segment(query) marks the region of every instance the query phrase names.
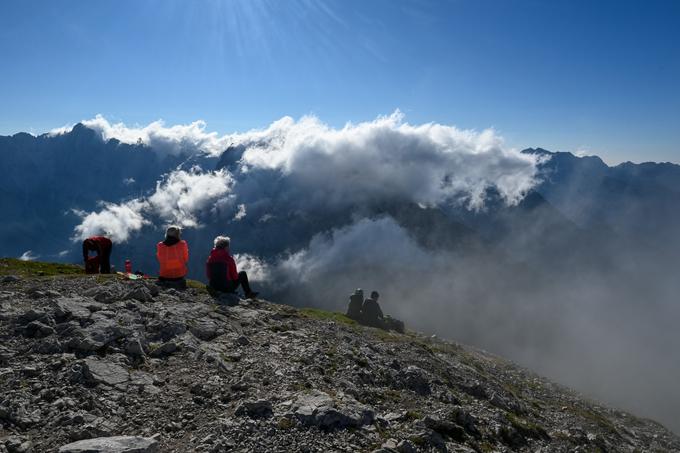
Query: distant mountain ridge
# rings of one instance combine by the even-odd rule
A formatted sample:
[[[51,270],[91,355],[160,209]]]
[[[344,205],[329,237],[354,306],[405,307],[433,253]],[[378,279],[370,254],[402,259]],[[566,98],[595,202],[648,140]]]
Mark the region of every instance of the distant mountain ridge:
[[[184,163],[201,165],[205,170],[232,169],[245,150],[244,146],[227,148],[218,159],[187,152],[179,155],[163,154],[143,144],[128,145],[115,139],[105,140],[95,131],[79,123],[66,133],[35,136],[25,133],[0,137],[0,174],[5,175],[0,181],[0,210],[6,220],[0,227],[0,255],[17,256],[32,248],[56,257],[59,252],[74,247],[69,239],[80,219],[73,210],[96,211],[99,201],[120,202],[152,191],[161,177]],[[498,232],[538,226],[531,218],[531,212],[552,211],[549,217],[569,228],[606,229],[626,237],[643,234],[663,237],[674,232],[680,225],[680,210],[676,209],[680,200],[680,165],[668,163],[626,163],[609,167],[597,156],[579,157],[567,152],[553,152],[540,148],[530,148],[521,152],[550,156],[541,166],[541,182],[517,208],[507,208],[493,202],[493,195],[486,211],[478,215],[459,209],[449,209],[450,225],[461,234],[470,229],[484,236],[498,238]],[[386,209],[383,214],[400,213],[404,207]],[[422,238],[426,231],[410,222]],[[368,208],[375,215],[380,215],[382,207]],[[440,217],[438,221],[438,230],[445,226]],[[552,227],[545,225],[543,235]]]
[[[655,163],[649,162],[638,164],[628,162],[609,167],[597,156],[578,157],[566,152],[552,153],[540,148],[523,150],[523,153],[540,154],[551,158],[542,165],[543,181],[535,190],[573,221],[582,226],[589,226],[603,224],[624,235],[655,235],[672,233],[680,224],[680,212],[677,208],[680,201],[680,165],[669,163]]]
[[[69,248],[73,229],[79,222],[79,218],[71,210],[96,210],[99,201],[118,201],[136,196],[154,188],[160,176],[178,166],[187,156],[161,155],[143,144],[129,145],[114,139],[104,141],[98,133],[79,123],[68,133],[55,135],[45,134],[36,137],[22,132],[11,136],[0,136],[0,175],[0,210],[5,220],[0,228],[1,246],[0,255],[18,256],[26,250],[31,249],[54,254]]]

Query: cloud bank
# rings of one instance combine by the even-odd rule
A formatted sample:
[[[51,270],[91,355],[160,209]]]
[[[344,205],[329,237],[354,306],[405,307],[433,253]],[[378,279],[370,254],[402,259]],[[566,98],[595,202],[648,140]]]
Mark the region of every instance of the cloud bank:
[[[122,203],[102,202],[103,208],[97,212],[76,212],[81,218],[81,223],[75,227],[73,240],[80,240],[96,234],[106,234],[117,242],[124,242],[130,239],[131,235],[157,220],[165,224],[177,224],[186,228],[196,228],[200,226],[199,218],[205,211],[209,211],[229,194],[233,181],[226,171],[204,172],[197,166],[188,171],[182,170],[174,171],[158,183],[154,192],[147,197],[136,198]]]
[[[406,200],[429,205],[463,202],[475,210],[483,207],[485,190],[495,186],[508,204],[516,204],[537,182],[537,156],[522,154],[515,150],[504,147],[502,139],[491,129],[480,133],[434,123],[414,126],[405,122],[402,113],[396,113],[368,122],[347,125],[341,129],[333,129],[314,117],[305,117],[296,122],[291,118],[283,118],[264,130],[232,135],[230,141],[245,148],[240,163],[239,172],[247,173],[266,170],[278,172],[295,183],[301,191],[309,192],[325,203],[365,203],[377,200]]]
[[[216,155],[220,153],[229,146],[229,136],[220,137],[216,132],[206,132],[206,123],[200,120],[186,125],[177,125],[166,127],[162,120],[155,121],[145,126],[136,126],[130,127],[121,122],[117,123],[111,123],[101,115],[97,115],[94,119],[80,121],[83,125],[98,132],[103,140],[116,139],[123,143],[130,144],[143,143],[157,151],[170,154],[192,153],[201,152]],[[56,135],[67,133],[73,129],[72,125],[54,129],[49,134]]]
[[[75,238],[82,238],[96,231],[108,231],[116,240],[125,241],[156,217],[191,228],[201,225],[197,215],[207,207],[213,207],[213,212],[225,209],[231,210],[231,220],[242,220],[250,211],[260,219],[274,219],[278,213],[305,212],[314,209],[343,208],[372,204],[410,202],[431,206],[461,204],[471,209],[483,209],[486,189],[495,187],[508,205],[517,204],[538,181],[537,165],[540,158],[506,148],[501,138],[492,130],[477,132],[434,123],[414,126],[405,122],[400,112],[374,120],[333,129],[314,117],[304,117],[298,121],[285,117],[263,129],[222,136],[206,132],[204,123],[196,122],[189,125],[166,127],[159,121],[144,127],[130,128],[121,123],[112,124],[100,116],[82,123],[99,131],[104,139],[112,138],[131,143],[141,140],[154,148],[200,152],[215,154],[229,146],[242,151],[234,166],[216,171],[205,171],[197,166],[190,171],[178,170],[167,175],[150,196],[121,203],[107,201],[100,212],[80,213],[83,221],[76,227]]]

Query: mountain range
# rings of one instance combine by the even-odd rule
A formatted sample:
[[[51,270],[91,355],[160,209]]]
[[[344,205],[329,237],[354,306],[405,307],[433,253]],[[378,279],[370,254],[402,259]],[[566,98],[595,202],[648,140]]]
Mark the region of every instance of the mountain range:
[[[542,250],[554,253],[553,247],[563,248],[563,244],[554,244],[555,231],[575,241],[575,235],[588,242],[588,236],[616,236],[622,241],[642,240],[662,248],[674,243],[675,233],[680,225],[680,165],[669,163],[624,163],[611,167],[595,156],[576,156],[567,152],[552,152],[539,148],[530,148],[521,152],[548,157],[540,166],[541,182],[516,206],[508,207],[494,199],[493,189],[489,190],[486,207],[482,212],[471,211],[460,206],[444,209],[419,209],[398,203],[392,205],[354,206],[329,221],[328,212],[313,219],[296,218],[295,228],[278,228],[282,230],[296,230],[285,244],[292,249],[308,242],[313,235],[337,225],[357,211],[364,211],[372,216],[387,215],[396,218],[417,238],[427,244],[428,236],[445,234],[447,246],[458,243],[462,237],[474,236],[486,243],[501,243],[519,230],[532,233],[532,238],[540,238]],[[68,133],[34,136],[24,133],[0,137],[0,207],[5,220],[0,227],[0,255],[17,257],[30,250],[44,258],[78,261],[78,248],[72,239],[74,227],[80,223],[78,213],[96,211],[104,201],[115,203],[152,192],[161,178],[174,170],[199,165],[205,170],[230,169],[239,159],[245,147],[228,147],[217,159],[189,147],[179,154],[163,154],[142,143],[131,145],[112,139],[104,141],[97,132],[78,123]],[[268,256],[283,252],[280,247],[260,243],[246,251]],[[260,237],[268,229],[251,222],[246,228]],[[131,256],[146,265],[153,266],[142,256]],[[300,228],[300,223],[308,223],[307,227]]]

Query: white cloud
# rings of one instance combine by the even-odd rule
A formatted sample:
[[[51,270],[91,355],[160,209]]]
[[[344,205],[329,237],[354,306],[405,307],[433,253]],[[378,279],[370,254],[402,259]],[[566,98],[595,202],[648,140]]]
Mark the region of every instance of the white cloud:
[[[238,210],[234,217],[234,221],[238,221],[246,217],[246,205],[244,204],[239,204],[238,206]]]
[[[176,171],[171,173],[163,183],[158,183],[155,193],[147,199],[152,211],[165,220],[173,222],[185,227],[196,227],[200,224],[197,215],[203,210],[209,208],[219,199],[230,192],[233,185],[233,181],[229,173],[225,170],[215,172],[203,173],[199,168],[195,167],[190,171]]]
[[[314,195],[309,202],[338,203],[360,203],[384,199],[403,199],[428,205],[463,201],[476,210],[483,206],[485,189],[494,186],[509,204],[516,204],[537,182],[537,164],[540,157],[505,147],[501,138],[491,129],[478,132],[435,123],[412,125],[405,122],[401,113],[397,111],[391,115],[337,129],[331,128],[313,116],[304,117],[298,121],[286,116],[263,129],[221,136],[214,132],[207,132],[204,121],[166,127],[160,119],[146,126],[127,127],[124,123],[111,123],[101,115],[81,123],[97,131],[106,140],[113,138],[131,144],[141,142],[161,152],[176,154],[182,152],[218,155],[231,145],[242,145],[247,148],[241,159],[239,170],[242,177],[257,170],[272,170],[280,172],[300,190],[312,191]],[[70,128],[64,127],[51,131],[55,133],[69,132]]]
[[[220,217],[226,208],[233,214],[233,205],[238,209],[232,220],[241,220],[246,214],[246,204],[250,214],[264,222],[287,217],[291,212],[303,216],[312,209],[342,208],[398,202],[413,202],[427,207],[463,203],[474,210],[483,207],[486,190],[494,186],[508,204],[516,204],[537,182],[539,157],[506,148],[501,138],[492,130],[477,132],[434,123],[409,125],[398,111],[392,115],[357,124],[348,124],[340,129],[331,128],[312,116],[296,121],[289,117],[282,118],[264,129],[223,136],[206,132],[204,122],[168,127],[159,121],[144,127],[130,128],[121,123],[112,124],[100,116],[82,123],[100,132],[105,139],[112,138],[132,143],[140,139],[150,146],[171,152],[182,150],[217,154],[229,144],[241,145],[244,150],[233,173],[226,170],[205,173],[197,166],[188,171],[178,169],[160,180],[153,195],[121,203],[106,203],[100,212],[82,213],[83,221],[75,229],[77,239],[108,229],[117,241],[126,241],[131,234],[157,219],[191,228],[200,227],[202,218],[210,216]]]
[[[209,209],[231,190],[233,182],[229,174],[225,171],[203,173],[196,167],[188,171],[178,170],[171,173],[163,180],[158,182],[155,192],[148,197],[137,198],[123,203],[103,203],[103,209],[97,212],[76,212],[82,219],[80,224],[75,227],[74,240],[81,240],[92,235],[105,234],[117,242],[126,242],[133,233],[152,223],[151,218],[157,218],[166,223],[178,224],[184,227],[200,227],[199,218],[201,211]]]
[[[522,154],[515,150],[504,147],[502,139],[492,130],[478,132],[432,123],[416,126],[405,123],[400,112],[368,122],[347,125],[341,129],[333,129],[313,117],[305,117],[297,122],[288,117],[275,122],[267,129],[232,135],[231,142],[247,146],[240,163],[244,178],[258,170],[272,170],[281,172],[298,190],[307,192],[313,197],[308,203],[316,201],[326,204],[354,204],[375,201],[404,200],[431,205],[464,201],[469,207],[477,209],[483,206],[486,188],[496,187],[508,204],[516,204],[537,183],[537,156]]]
[[[74,240],[81,240],[91,236],[103,234],[108,235],[114,242],[122,242],[127,241],[132,233],[137,231],[150,222],[144,218],[142,211],[148,206],[148,202],[138,199],[119,204],[111,203],[104,203],[104,207],[101,211],[88,213],[82,212],[76,212],[82,216],[82,222],[75,229]]]
[[[124,143],[131,144],[142,143],[149,146],[158,151],[172,154],[203,152],[215,155],[225,150],[229,144],[229,137],[219,137],[216,132],[205,132],[206,123],[200,120],[186,125],[177,125],[166,127],[161,119],[144,126],[127,127],[123,122],[111,123],[101,115],[97,115],[94,119],[80,121],[84,125],[98,132],[104,141],[114,138]],[[55,135],[71,132],[73,125],[50,130],[50,134]]]
[[[252,255],[246,254],[235,254],[234,257],[239,270],[247,272],[250,281],[255,281],[259,282],[268,280],[270,276],[270,271],[268,265],[263,261]]]
[[[33,251],[31,250],[26,250],[19,258],[19,260],[24,261],[32,261],[38,259],[40,255],[35,255]]]
[[[401,272],[405,275],[412,273],[414,267],[431,260],[431,255],[416,245],[405,230],[391,218],[386,217],[378,219],[362,219],[349,226],[334,230],[328,235],[323,234],[313,237],[307,248],[295,253],[278,263],[278,270],[286,275],[285,281],[318,282],[329,277],[340,278],[346,275],[355,276],[378,266],[391,269],[392,275],[396,278],[397,273]]]
[[[589,148],[583,147],[578,147],[574,152],[573,154],[578,157],[585,157],[594,156],[597,155],[593,153]]]

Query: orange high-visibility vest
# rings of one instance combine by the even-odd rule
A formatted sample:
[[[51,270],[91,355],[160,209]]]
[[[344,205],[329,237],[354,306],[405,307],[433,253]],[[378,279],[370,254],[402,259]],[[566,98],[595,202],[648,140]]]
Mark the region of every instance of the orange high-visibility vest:
[[[186,265],[189,258],[188,246],[185,240],[180,240],[179,242],[169,247],[162,242],[157,243],[157,258],[160,264],[160,269],[159,276],[166,278],[178,278],[186,276],[188,271]]]

